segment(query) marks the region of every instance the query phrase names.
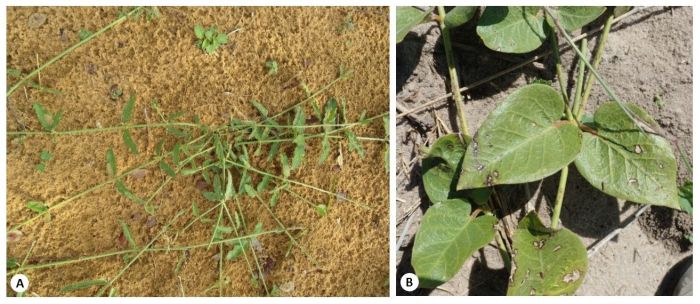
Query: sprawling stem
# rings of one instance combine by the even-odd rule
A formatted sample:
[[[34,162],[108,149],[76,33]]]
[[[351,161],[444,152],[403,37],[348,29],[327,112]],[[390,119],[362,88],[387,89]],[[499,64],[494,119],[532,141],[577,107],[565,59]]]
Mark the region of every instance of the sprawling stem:
[[[551,38],[553,56],[555,63],[555,68],[558,81],[562,98],[564,102],[564,106],[566,111],[566,115],[569,121],[574,121],[573,115],[571,112],[569,102],[570,102],[569,97],[566,91],[566,81],[563,76],[561,60],[559,51],[559,47],[558,37],[554,28],[550,28],[552,33]]]
[[[452,49],[452,45],[449,30],[444,23],[445,15],[445,11],[443,6],[438,6],[439,22],[440,27],[447,60],[449,74],[451,82],[451,88],[453,99],[455,103],[459,118],[459,125],[460,131],[463,136],[469,136],[465,111],[464,110],[463,99],[460,91],[459,80],[456,69]]]
[[[604,27],[602,34],[599,39],[597,43],[596,51],[594,56],[592,65],[594,69],[597,69],[601,60],[604,49],[607,39],[609,33],[614,19],[612,14],[607,20]],[[580,117],[583,111],[584,111],[590,95],[593,82],[593,78],[590,74],[586,79],[585,83],[584,92],[581,99],[581,103],[576,111],[576,117]]]
[[[137,7],[132,10],[128,13],[118,18],[98,31],[65,50],[42,65],[36,69],[25,76],[12,86],[7,92],[7,96],[9,96],[20,86],[25,82],[35,76],[39,73],[46,68],[64,57],[76,49],[85,44],[115,26],[123,22],[128,18],[143,8],[144,7]]]

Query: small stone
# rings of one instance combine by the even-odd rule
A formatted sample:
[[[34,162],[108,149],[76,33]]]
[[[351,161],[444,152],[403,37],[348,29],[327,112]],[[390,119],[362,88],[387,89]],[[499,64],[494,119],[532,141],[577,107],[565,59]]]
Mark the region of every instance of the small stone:
[[[21,238],[23,235],[23,233],[21,231],[17,230],[12,230],[7,233],[7,243],[11,243],[18,242]]]
[[[31,15],[30,15],[27,22],[28,27],[34,29],[38,28],[43,25],[46,21],[48,17],[44,14],[39,13],[35,13]]]

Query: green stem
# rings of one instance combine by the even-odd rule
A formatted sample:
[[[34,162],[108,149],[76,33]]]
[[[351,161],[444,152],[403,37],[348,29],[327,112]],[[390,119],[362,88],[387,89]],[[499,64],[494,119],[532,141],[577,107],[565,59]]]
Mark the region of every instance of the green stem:
[[[562,68],[561,60],[559,50],[559,43],[557,33],[554,28],[550,28],[551,34],[551,41],[552,47],[553,57],[555,61],[555,68],[560,90],[564,104],[566,112],[567,119],[570,121],[574,121],[573,113],[572,115],[569,105],[570,100],[566,91],[566,81],[563,75]]]
[[[621,108],[628,118],[632,119],[637,127],[642,133],[647,133],[640,124],[643,120],[640,119],[625,106],[603,78],[585,57],[585,56],[575,44],[570,36],[566,32],[548,7],[544,7],[544,9],[548,15],[555,22],[553,22],[565,39],[567,43],[576,53],[582,59],[586,66],[601,85],[606,92],[617,104]]]
[[[176,214],[159,232],[148,244],[139,250],[135,257],[132,258],[127,265],[126,265],[106,284],[100,288],[95,296],[99,297],[115,282],[141,257],[145,251],[155,243],[168,229],[184,212],[184,210]]]
[[[96,255],[66,260],[57,261],[40,264],[29,265],[15,269],[9,272],[8,275],[11,275],[29,270],[33,270],[68,265],[88,261],[139,252],[143,248],[134,248],[125,250],[104,253]],[[203,248],[209,246],[209,241],[193,245],[147,248],[144,252],[161,252],[182,251]],[[283,232],[282,230],[276,229],[239,237],[230,238],[214,242],[213,244],[225,244],[269,234],[278,234]],[[291,227],[290,230],[294,230]]]
[[[551,230],[558,230],[559,219],[563,202],[566,185],[567,181],[568,173],[568,165],[561,169],[561,174],[557,193],[552,217],[551,220]]]
[[[594,56],[592,65],[594,69],[597,69],[601,61],[604,49],[607,39],[609,33],[615,17],[611,15],[606,22],[601,36],[597,43],[596,51]],[[586,79],[584,92],[581,101],[579,108],[577,109],[576,116],[580,117],[583,111],[584,111],[590,95],[592,87],[593,79],[589,74]]]
[[[158,128],[161,127],[175,127],[179,126],[186,127],[201,127],[201,125],[191,123],[173,122],[171,123],[160,123],[148,124],[128,125],[124,125],[101,128],[92,128],[63,131],[8,131],[7,135],[49,135],[53,136],[68,135],[79,135],[106,132],[120,131],[126,129]]]
[[[578,121],[580,121],[580,110],[582,95],[582,91],[584,79],[585,71],[585,65],[580,57],[579,59],[578,66],[579,67],[577,80],[576,83],[576,89],[574,99],[574,103],[572,107],[573,108],[574,118]],[[588,53],[587,41],[588,40],[584,38],[581,42],[581,49],[584,54]]]
[[[138,11],[144,7],[135,8],[125,15],[118,18],[109,24],[98,31],[94,33],[85,39],[79,42],[65,50],[36,69],[24,77],[12,86],[7,92],[8,97],[20,86],[25,82],[36,75],[40,72],[46,68],[64,57],[76,49],[90,41],[96,37],[110,29],[115,26],[125,21],[129,17],[134,14]]]
[[[455,103],[459,119],[459,125],[460,133],[464,136],[469,136],[467,121],[463,103],[463,98],[460,91],[459,81],[455,65],[454,58],[449,30],[444,23],[445,15],[445,11],[443,6],[438,6],[439,22],[440,27],[447,60],[449,76],[450,75],[452,96]]]

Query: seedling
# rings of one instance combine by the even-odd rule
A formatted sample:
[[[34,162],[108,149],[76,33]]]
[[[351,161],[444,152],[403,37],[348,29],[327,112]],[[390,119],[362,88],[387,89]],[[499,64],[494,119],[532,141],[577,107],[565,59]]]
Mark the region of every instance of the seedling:
[[[52,153],[48,150],[45,149],[41,151],[40,156],[40,162],[36,165],[35,169],[40,172],[45,172],[47,164],[53,157]]]
[[[277,61],[273,60],[268,60],[265,64],[265,66],[268,72],[266,73],[269,75],[276,75],[278,72],[278,65]]]
[[[585,39],[579,48],[573,43],[567,32],[575,30],[595,20],[606,11],[606,7],[486,7],[480,17],[476,30],[486,46],[496,51],[515,53],[531,52],[549,39],[552,43],[559,83],[564,83],[558,53],[558,36],[562,35],[578,55],[579,67],[575,91],[570,99],[562,85],[558,91],[548,84],[536,83],[523,86],[508,96],[486,119],[472,137],[468,132],[450,43],[449,28],[466,23],[474,14],[475,8],[455,8],[448,14],[439,6],[437,20],[442,31],[453,93],[459,116],[461,135],[451,134],[441,137],[432,145],[422,161],[423,186],[432,205],[425,214],[415,239],[412,256],[412,264],[423,288],[434,288],[451,279],[473,253],[495,239],[506,265],[511,271],[507,295],[552,295],[573,294],[584,280],[588,265],[586,249],[576,234],[558,225],[564,197],[569,166],[572,162],[581,174],[592,186],[609,195],[628,201],[679,209],[692,194],[683,191],[693,187],[681,188],[681,199],[676,185],[677,163],[670,144],[656,131],[660,128],[651,116],[635,104],[621,102],[596,71],[613,17],[609,15],[592,64],[585,54],[587,46]],[[497,198],[497,186],[527,183],[543,179],[558,172],[561,174],[550,227],[545,226],[535,212],[526,214],[515,229],[510,229],[499,219],[505,213]],[[397,24],[403,26],[399,31],[398,42],[416,24],[429,19],[430,13],[414,8],[397,9]],[[599,106],[590,119],[584,119],[584,111],[594,77],[604,88],[612,100]]]
[[[228,37],[225,33],[219,32],[215,26],[210,27],[206,29],[201,26],[202,25],[197,24],[194,28],[195,35],[198,40],[197,41],[196,46],[204,51],[208,54],[214,53],[219,47],[228,43]]]

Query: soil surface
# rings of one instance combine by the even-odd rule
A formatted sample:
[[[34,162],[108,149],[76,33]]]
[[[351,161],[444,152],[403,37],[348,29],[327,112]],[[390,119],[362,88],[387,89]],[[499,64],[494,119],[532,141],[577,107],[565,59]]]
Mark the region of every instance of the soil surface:
[[[120,115],[131,91],[137,95],[133,123],[158,123],[158,116],[150,105],[155,99],[164,113],[184,112],[188,121],[195,114],[207,125],[227,124],[229,117],[258,120],[259,114],[248,101],[255,98],[275,114],[306,98],[302,83],[315,91],[337,78],[340,64],[353,71],[352,79],[337,82],[317,97],[322,107],[330,96],[347,99],[348,121],[357,121],[364,110],[369,118],[387,112],[389,92],[389,20],[387,8],[289,8],[189,8],[169,7],[160,9],[161,16],[148,22],[143,15],[115,26],[41,72],[40,84],[63,92],[58,96],[23,87],[8,97],[7,131],[41,130],[31,105],[39,102],[52,112],[64,111],[57,131],[120,125]],[[334,196],[299,186],[290,187],[299,197],[284,192],[273,210],[282,225],[304,229],[292,231],[300,246],[293,246],[285,234],[270,234],[259,237],[260,244],[250,248],[259,254],[268,287],[283,296],[388,296],[389,181],[383,165],[385,145],[382,141],[361,141],[366,153],[364,159],[349,151],[346,138],[335,140],[328,161],[319,165],[320,140],[307,140],[307,154],[302,166],[289,177],[368,205],[368,210]],[[157,207],[153,217],[109,184],[51,210],[51,220],[41,219],[21,228],[21,237],[9,241],[7,256],[34,265],[128,249],[119,220],[128,224],[138,247],[155,239],[154,247],[184,246],[209,242],[213,224],[197,222],[183,233],[179,233],[194,217],[190,210],[194,201],[202,212],[215,205],[203,198],[195,176],[177,176],[152,200]],[[34,199],[52,206],[110,178],[105,167],[105,151],[111,147],[116,155],[119,173],[153,158],[159,138],[167,138],[166,146],[174,144],[163,130],[150,128],[131,132],[141,153],[130,154],[118,131],[76,136],[7,136],[7,220],[8,230],[35,215],[24,206]],[[221,291],[215,285],[219,277],[219,248],[215,246],[182,251],[146,252],[112,284],[121,296],[265,296],[262,284],[255,284],[243,258],[224,263]],[[14,8],[8,8],[7,67],[27,73],[79,41],[81,28],[94,32],[116,19],[123,8]],[[85,280],[114,278],[127,265],[121,255],[94,260],[22,272],[32,280],[28,295],[51,296],[87,296],[95,294],[97,287],[62,293],[61,287]],[[136,195],[145,197],[154,191],[168,176],[155,165],[125,178],[125,183]],[[209,56],[195,46],[194,24],[216,25],[231,41]],[[266,231],[279,227],[260,202],[246,196],[240,200],[249,232],[258,221]],[[354,129],[358,136],[384,138],[384,129],[380,120]],[[43,174],[35,170],[42,149],[50,150],[53,155]],[[321,216],[300,197],[316,204],[328,204],[327,216]],[[264,62],[276,59],[280,72],[269,76]],[[179,212],[184,212],[162,236],[156,237]],[[278,165],[256,162],[260,167],[279,172]],[[125,93],[120,98],[109,98],[116,87]],[[306,106],[306,115],[312,116],[311,106]],[[18,80],[7,77],[10,85]],[[256,185],[261,176],[253,176]]]
[[[562,224],[580,236],[584,244],[590,248],[617,228],[625,227],[621,233],[603,245],[589,260],[589,271],[577,295],[654,295],[660,288],[665,275],[673,266],[692,254],[692,246],[684,236],[692,233],[692,219],[686,214],[664,208],[650,208],[637,219],[632,216],[641,206],[605,195],[588,184],[572,166],[570,172],[561,218]],[[691,178],[692,170],[683,165],[682,155],[692,156],[692,7],[670,8],[651,7],[646,8],[615,25],[610,33],[599,71],[620,98],[639,105],[652,115],[663,128],[663,135],[672,143],[679,166],[679,181]],[[405,228],[407,232],[399,246],[397,278],[411,270],[410,255],[413,239],[428,204],[420,179],[420,149],[428,146],[445,133],[458,132],[454,106],[444,106],[452,100],[414,114],[412,119],[398,119],[397,180],[397,243]],[[433,22],[417,26],[397,48],[397,105],[411,109],[450,92],[443,46],[437,24]],[[494,243],[475,253],[452,280],[433,290],[419,290],[411,294],[434,295],[505,295],[508,275]],[[472,134],[502,100],[519,87],[537,79],[554,80],[554,66],[551,58],[548,57],[465,92],[467,120]],[[530,54],[516,55],[501,54],[488,50],[476,35],[473,21],[452,32],[461,85],[465,86],[517,64],[545,50],[549,44]],[[558,174],[524,187],[502,187],[501,192],[515,190],[532,196],[517,195],[537,210],[543,220],[548,221],[559,178]],[[602,87],[595,84],[585,112],[592,113],[597,106],[609,100]],[[562,53],[563,66],[568,79],[573,79],[576,67],[572,50]],[[596,37],[589,42],[590,49],[594,49],[597,41]],[[438,125],[444,125],[446,130],[438,132]],[[655,103],[655,95],[663,102]],[[600,26],[602,19],[593,23]],[[560,88],[555,80],[553,87]]]

